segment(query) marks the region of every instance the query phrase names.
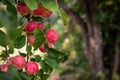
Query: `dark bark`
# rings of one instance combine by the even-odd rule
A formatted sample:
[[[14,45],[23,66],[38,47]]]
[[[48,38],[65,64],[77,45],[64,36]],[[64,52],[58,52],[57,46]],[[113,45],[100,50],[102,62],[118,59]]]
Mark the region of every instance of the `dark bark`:
[[[115,46],[115,51],[114,62],[113,71],[113,75],[118,73],[119,60],[119,43],[120,42],[116,41]],[[112,79],[113,80],[115,80],[113,76]]]
[[[78,24],[79,24],[82,31],[82,35],[85,46],[85,51],[86,57],[88,61],[91,71],[91,74],[93,78],[93,80],[99,80],[99,78],[97,78],[97,75],[98,73],[103,71],[102,55],[102,43],[101,30],[101,26],[97,23],[93,21],[93,15],[94,17],[93,10],[94,7],[91,6],[94,5],[90,3],[89,0],[85,0],[84,4],[86,12],[87,18],[87,22],[84,22],[80,16],[71,9],[65,4],[61,2],[59,1],[61,0],[58,0],[59,6],[64,9],[67,14],[72,18],[70,19],[75,19]]]

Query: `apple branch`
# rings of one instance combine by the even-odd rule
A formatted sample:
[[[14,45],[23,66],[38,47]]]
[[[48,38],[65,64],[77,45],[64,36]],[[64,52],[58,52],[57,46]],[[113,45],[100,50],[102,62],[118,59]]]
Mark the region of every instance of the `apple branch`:
[[[86,34],[87,30],[87,26],[85,22],[83,20],[76,12],[71,9],[64,3],[59,0],[57,0],[59,6],[72,18],[70,19],[75,19],[76,21],[80,26],[84,35]]]

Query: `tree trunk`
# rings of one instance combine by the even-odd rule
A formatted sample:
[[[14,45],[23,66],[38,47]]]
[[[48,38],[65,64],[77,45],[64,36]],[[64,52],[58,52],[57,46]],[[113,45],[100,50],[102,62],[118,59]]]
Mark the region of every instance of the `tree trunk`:
[[[86,8],[87,22],[84,22],[80,16],[71,9],[65,4],[61,2],[59,1],[61,0],[58,0],[58,3],[60,7],[64,9],[67,14],[72,18],[70,19],[75,19],[76,21],[80,26],[82,31],[82,35],[85,46],[85,51],[86,57],[88,61],[88,63],[90,67],[91,73],[93,80],[99,80],[99,78],[97,76],[99,73],[103,71],[103,67],[102,56],[102,41],[101,30],[101,26],[95,22],[93,20],[93,14],[91,10],[92,10],[92,8],[88,8],[93,4],[89,4],[89,2],[88,2],[89,0],[85,0],[85,3],[84,1]]]

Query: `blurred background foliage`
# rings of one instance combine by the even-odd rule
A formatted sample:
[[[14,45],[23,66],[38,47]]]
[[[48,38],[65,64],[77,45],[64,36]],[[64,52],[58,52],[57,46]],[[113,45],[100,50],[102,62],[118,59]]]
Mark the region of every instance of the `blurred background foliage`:
[[[53,23],[54,26],[52,27],[54,28],[59,32],[60,36],[62,39],[62,45],[57,46],[59,49],[64,51],[68,56],[63,59],[61,64],[60,65],[60,70],[56,73],[57,72],[53,73],[53,74],[50,78],[50,80],[91,80],[89,67],[87,61],[85,57],[83,46],[83,43],[81,34],[81,30],[78,24],[77,25],[74,19],[70,19],[68,15],[65,13],[63,13],[63,18],[67,19],[66,20],[66,25],[62,24],[65,23],[62,21],[64,21],[60,16],[59,14],[59,16],[55,14],[52,15],[50,19],[50,23]],[[81,7],[80,9],[80,1],[76,0],[64,0],[65,3],[75,11],[80,14],[81,14],[85,21],[85,14],[84,14],[81,12],[80,11]]]
[[[63,39],[61,47],[58,47],[62,50],[69,55],[63,60],[63,63],[59,66],[61,66],[61,70],[58,72],[59,76],[59,79],[54,79],[56,75],[53,77],[51,78],[54,78],[50,80],[92,80],[91,76],[90,75],[90,69],[89,67],[85,56],[83,47],[84,47],[81,34],[81,30],[79,26],[75,21],[75,20],[70,18],[69,16],[64,13],[65,16],[63,16],[67,21],[67,25],[64,26],[61,18],[57,17],[55,18],[58,18],[53,21],[54,23],[57,19],[57,21],[54,25],[54,27],[60,34],[60,35],[62,38]],[[120,14],[119,16],[120,10],[120,0],[98,0],[98,5],[96,6],[98,10],[97,14],[95,14],[94,19],[95,21],[99,22],[102,28],[103,47],[103,60],[105,69],[105,73],[103,76],[102,74],[103,80],[105,75],[109,75],[108,76],[112,74],[112,70],[114,66],[114,58],[116,46],[115,48],[115,43],[116,39],[119,43],[120,42],[120,38],[119,34],[117,34],[120,30]],[[77,0],[63,0],[63,2],[67,4],[71,9],[81,16],[84,21],[86,22],[86,15],[84,9],[83,9],[81,1]],[[119,80],[119,73],[115,75],[115,80]],[[52,19],[54,18],[52,17],[51,17]]]

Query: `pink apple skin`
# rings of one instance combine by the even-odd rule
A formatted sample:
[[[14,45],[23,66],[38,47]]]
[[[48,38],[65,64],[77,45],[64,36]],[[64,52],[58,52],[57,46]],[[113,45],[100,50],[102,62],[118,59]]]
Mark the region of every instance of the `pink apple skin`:
[[[41,30],[44,30],[44,23],[40,22],[39,21],[38,26],[37,28]]]
[[[32,46],[34,46],[34,42],[35,38],[34,36],[29,36],[28,39],[28,43]]]
[[[11,65],[15,66],[18,70],[24,69],[22,68],[25,66],[26,62],[24,57],[20,55],[18,55],[14,57],[11,59]]]
[[[48,11],[46,11],[41,15],[45,18],[49,18],[52,14],[52,11],[46,10]]]
[[[29,21],[29,23],[28,21],[25,27],[25,29],[28,33],[32,33],[38,26],[38,24],[37,23],[33,21]]]
[[[6,72],[8,71],[8,64],[2,64],[0,67],[1,67],[1,71]]]
[[[40,51],[44,53],[45,51],[46,53],[44,46],[44,44],[42,44],[39,48]],[[52,44],[48,44],[48,47],[52,48]]]
[[[56,30],[51,29],[47,31],[45,35],[46,39],[47,42],[51,44],[53,44],[57,42],[59,37],[58,32],[54,31]]]
[[[19,2],[17,5],[17,11],[22,15],[28,15],[30,11],[29,10],[29,9],[24,2]]]
[[[42,44],[39,48],[40,51],[44,53],[45,51],[44,44]]]
[[[37,73],[38,71],[38,66],[36,62],[28,62],[25,67],[25,70],[28,75],[32,75]]]
[[[38,9],[36,9],[32,11],[31,10],[31,14],[35,17],[40,17],[41,16],[43,12],[43,8],[41,4],[39,4],[37,8]]]

